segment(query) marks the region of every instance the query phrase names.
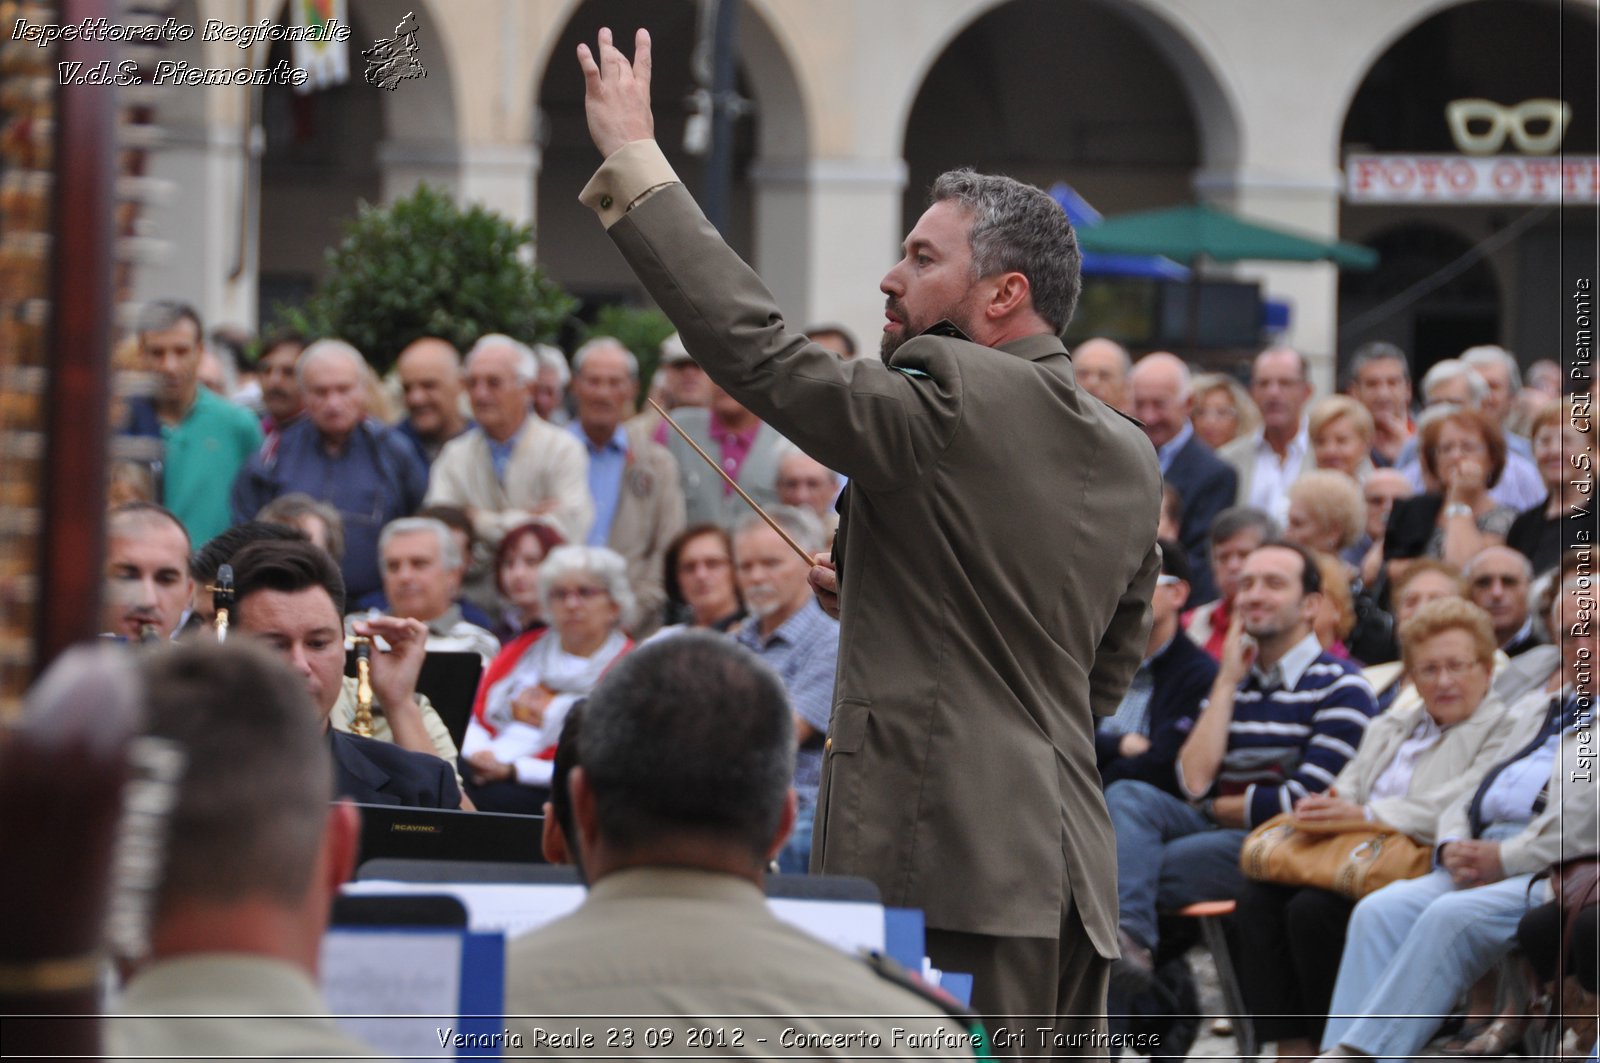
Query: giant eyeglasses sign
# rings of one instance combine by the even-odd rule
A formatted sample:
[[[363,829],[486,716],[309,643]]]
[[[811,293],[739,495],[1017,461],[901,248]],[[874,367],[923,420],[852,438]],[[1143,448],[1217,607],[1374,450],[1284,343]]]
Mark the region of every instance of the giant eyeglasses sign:
[[[1445,120],[1459,154],[1351,154],[1345,162],[1345,198],[1353,203],[1488,204],[1594,204],[1600,197],[1600,160],[1591,156],[1558,155],[1572,117],[1571,105],[1556,99],[1532,99],[1506,106],[1480,97],[1454,100],[1445,108]],[[1508,144],[1522,154],[1502,154]]]

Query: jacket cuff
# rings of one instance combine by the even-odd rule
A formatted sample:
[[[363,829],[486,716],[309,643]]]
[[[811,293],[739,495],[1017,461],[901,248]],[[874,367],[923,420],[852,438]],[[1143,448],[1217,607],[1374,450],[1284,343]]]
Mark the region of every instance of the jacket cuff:
[[[580,194],[580,201],[598,214],[607,230],[618,221],[639,201],[656,188],[678,182],[678,178],[655,140],[631,141],[607,157]]]

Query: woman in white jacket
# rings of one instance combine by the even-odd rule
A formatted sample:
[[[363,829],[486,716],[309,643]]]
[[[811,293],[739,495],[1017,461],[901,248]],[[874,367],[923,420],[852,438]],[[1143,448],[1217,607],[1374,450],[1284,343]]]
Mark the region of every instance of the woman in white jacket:
[[[1600,822],[1600,797],[1593,770],[1593,669],[1596,649],[1592,579],[1564,563],[1560,593],[1549,610],[1552,629],[1560,632],[1563,667],[1547,689],[1526,694],[1511,710],[1512,727],[1482,780],[1445,810],[1437,829],[1436,869],[1420,878],[1391,884],[1362,900],[1353,913],[1323,1041],[1324,1059],[1357,1058],[1405,1059],[1421,1052],[1463,992],[1511,949],[1521,915],[1549,898],[1548,884],[1534,882],[1534,875],[1559,862],[1594,853]]]
[[[1402,657],[1420,695],[1372,719],[1359,746],[1327,793],[1307,795],[1295,807],[1296,818],[1312,823],[1369,822],[1394,828],[1424,845],[1433,845],[1435,825],[1444,809],[1472,787],[1490,764],[1486,752],[1498,748],[1506,731],[1506,708],[1488,692],[1497,649],[1489,616],[1476,606],[1459,598],[1442,598],[1420,607],[1401,628]],[[1280,1058],[1305,1057],[1313,1053],[1333,994],[1347,924],[1355,902],[1329,890],[1251,882],[1239,896],[1236,920],[1240,982],[1261,1041],[1278,1041]]]

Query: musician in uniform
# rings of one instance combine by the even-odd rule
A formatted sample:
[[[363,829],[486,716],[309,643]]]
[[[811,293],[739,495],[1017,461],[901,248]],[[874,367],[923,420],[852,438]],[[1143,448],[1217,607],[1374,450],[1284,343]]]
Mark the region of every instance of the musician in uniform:
[[[577,762],[567,778],[576,842],[590,893],[579,910],[511,943],[507,957],[506,1009],[510,1029],[531,1046],[540,1033],[575,1025],[556,1016],[598,1016],[589,1033],[612,1041],[594,1047],[609,1054],[864,1056],[881,1053],[973,1058],[976,1040],[970,1015],[886,974],[779,920],[768,910],[762,889],[764,870],[785,842],[795,816],[793,715],[778,677],[744,648],[711,633],[691,632],[656,641],[621,659],[588,697],[579,729]]]

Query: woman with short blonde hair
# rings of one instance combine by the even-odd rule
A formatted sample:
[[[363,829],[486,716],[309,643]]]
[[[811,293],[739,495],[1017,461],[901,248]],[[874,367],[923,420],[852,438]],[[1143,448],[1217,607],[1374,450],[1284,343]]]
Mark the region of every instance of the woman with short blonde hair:
[[[1233,439],[1249,435],[1262,425],[1262,420],[1258,408],[1244,387],[1229,375],[1220,373],[1209,373],[1195,376],[1191,383],[1192,408],[1191,421],[1196,435],[1215,450]]]
[[[1488,615],[1462,599],[1441,599],[1421,607],[1402,632],[1422,697],[1404,706],[1396,706],[1369,721],[1358,749],[1325,793],[1310,794],[1295,804],[1295,823],[1323,832],[1387,826],[1423,848],[1435,845],[1441,813],[1475,789],[1515,722],[1490,690],[1494,646]],[[1327,1015],[1340,1022],[1333,1002],[1346,931],[1357,902],[1333,890],[1250,881],[1239,894],[1234,919],[1241,946],[1236,954],[1241,987],[1261,1040],[1278,1042],[1278,1059],[1313,1056]],[[1482,655],[1483,632],[1491,632],[1488,657]]]
[[[1312,470],[1303,474],[1288,487],[1289,508],[1284,537],[1310,549],[1337,555],[1356,543],[1365,532],[1366,516],[1365,502],[1359,487],[1346,473],[1330,470]]]
[[[1489,615],[1475,604],[1460,598],[1442,598],[1428,603],[1402,625],[1399,632],[1402,660],[1410,670],[1422,646],[1441,633],[1454,630],[1462,631],[1471,639],[1475,661],[1493,670],[1498,647]]]
[[[1370,412],[1358,401],[1342,394],[1321,399],[1312,405],[1308,414],[1308,433],[1317,467],[1342,472],[1362,483],[1372,470],[1371,453],[1375,436],[1375,425]]]

